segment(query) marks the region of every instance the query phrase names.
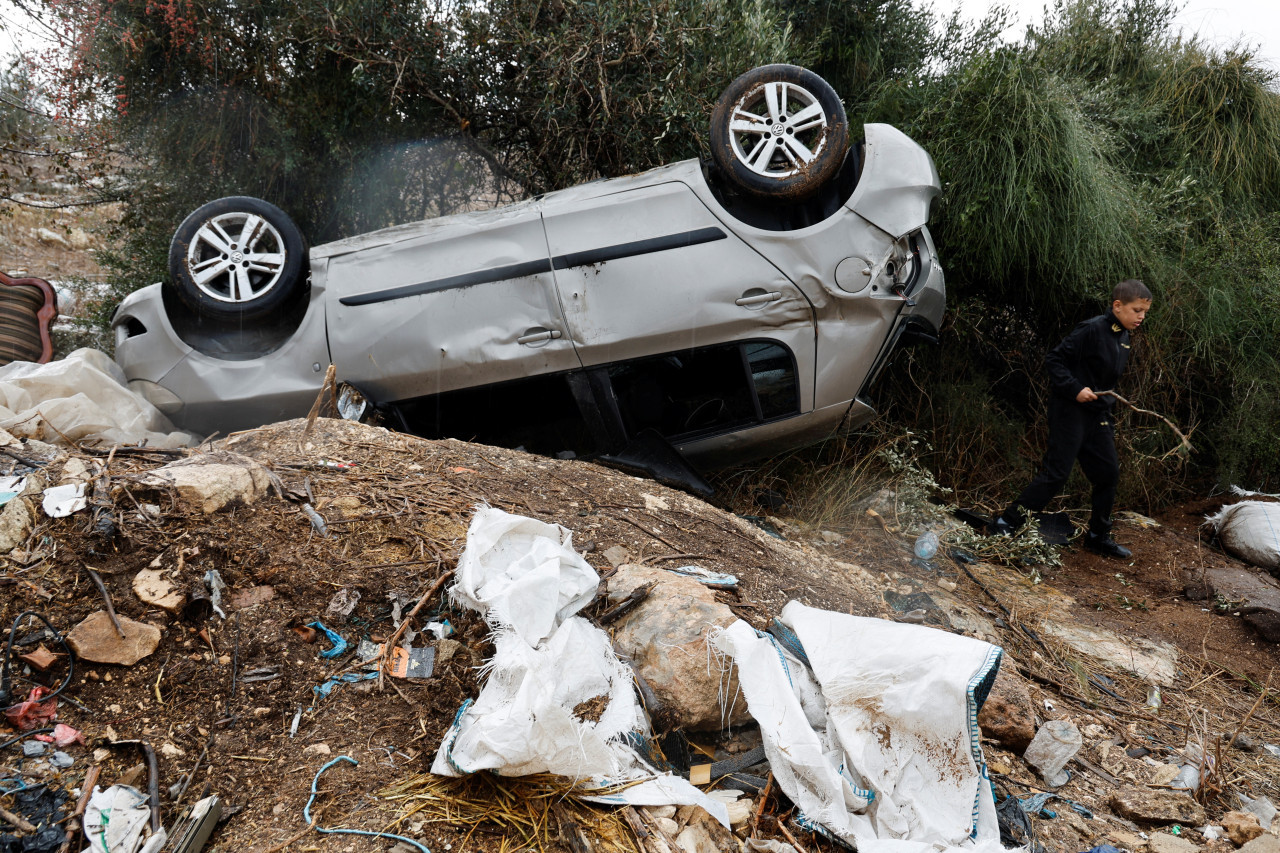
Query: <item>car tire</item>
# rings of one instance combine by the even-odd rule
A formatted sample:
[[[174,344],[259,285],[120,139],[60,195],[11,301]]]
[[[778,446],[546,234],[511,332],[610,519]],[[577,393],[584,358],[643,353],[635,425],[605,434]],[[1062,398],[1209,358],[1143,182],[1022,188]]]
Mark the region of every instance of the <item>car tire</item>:
[[[812,195],[839,172],[849,145],[848,123],[842,103],[834,89],[815,73],[797,66],[778,64],[758,67],[736,78],[718,99],[712,114],[710,139],[713,158],[728,181],[749,195],[786,202],[800,201]]]
[[[268,202],[252,197],[224,197],[201,206],[181,223],[171,241],[169,255],[170,284],[181,302],[201,316],[228,321],[241,321],[272,317],[280,313],[305,286],[307,267],[307,249],[300,230],[287,214]]]

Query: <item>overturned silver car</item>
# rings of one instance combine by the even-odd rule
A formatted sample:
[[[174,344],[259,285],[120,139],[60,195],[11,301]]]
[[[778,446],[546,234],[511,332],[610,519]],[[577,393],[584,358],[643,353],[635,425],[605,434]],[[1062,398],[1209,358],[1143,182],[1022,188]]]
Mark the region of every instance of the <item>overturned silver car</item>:
[[[561,455],[617,455],[646,435],[659,438],[696,465],[713,466],[812,441],[874,414],[862,396],[900,342],[935,336],[944,313],[944,277],[925,223],[940,180],[929,154],[888,124],[866,124],[862,143],[850,145],[843,108],[830,86],[805,69],[782,65],[754,69],[727,88],[712,117],[712,161],[688,160],[623,178],[596,181],[501,208],[406,224],[306,249],[301,235],[283,211],[254,198],[219,199],[195,211],[174,234],[169,280],[127,296],[115,313],[116,358],[132,385],[186,430],[224,433],[308,413],[331,362],[357,410],[376,410],[390,427],[426,436],[455,436]]]

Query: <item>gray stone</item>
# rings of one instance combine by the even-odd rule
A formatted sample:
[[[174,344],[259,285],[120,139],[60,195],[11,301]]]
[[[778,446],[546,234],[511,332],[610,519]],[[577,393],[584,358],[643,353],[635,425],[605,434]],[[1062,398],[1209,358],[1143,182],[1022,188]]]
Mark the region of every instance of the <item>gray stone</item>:
[[[978,715],[978,722],[983,734],[1020,755],[1026,750],[1035,734],[1034,711],[1030,694],[1025,681],[1017,672],[1014,662],[1006,655],[1003,660],[991,691]]]
[[[42,742],[35,740],[28,740],[23,742],[22,748],[24,757],[33,757],[43,755],[46,750],[46,745]]]
[[[132,581],[132,587],[135,594],[143,603],[160,608],[172,614],[178,613],[183,607],[188,599],[186,593],[176,582],[169,578],[166,569],[148,568],[139,571]]]
[[[227,507],[251,504],[266,494],[271,482],[271,476],[264,466],[251,458],[228,452],[220,452],[209,454],[199,454],[173,462],[150,472],[141,479],[142,486],[158,491],[175,491],[180,500],[197,505],[206,513],[212,513]]]
[[[29,502],[23,497],[14,497],[6,503],[0,511],[0,553],[8,553],[23,543],[29,534],[33,524],[34,517]]]
[[[1270,833],[1266,833],[1248,842],[1239,849],[1240,853],[1280,853],[1280,838]]]
[[[1152,834],[1148,840],[1147,847],[1150,853],[1197,853],[1200,849],[1197,845],[1181,837],[1167,833],[1161,832]]]
[[[153,653],[158,646],[161,636],[160,630],[154,626],[122,617],[118,617],[125,635],[121,638],[108,614],[101,610],[91,614],[71,630],[66,639],[73,652],[80,658],[91,662],[129,666]]]
[[[696,580],[654,568],[625,563],[609,581],[609,600],[616,602],[644,583],[657,582],[649,597],[615,624],[614,644],[619,653],[631,659],[659,701],[667,722],[686,729],[719,729],[727,720],[739,725],[751,720],[733,674],[722,675],[706,639],[709,631],[732,624],[737,618],[727,606],[716,601],[714,592]],[[730,716],[723,713],[718,700],[720,695],[736,699]]]
[[[1110,803],[1115,812],[1123,817],[1141,824],[1158,825],[1178,823],[1183,825],[1200,826],[1206,822],[1204,809],[1185,792],[1177,791],[1154,790],[1142,787],[1124,786],[1111,793]]]
[[[1217,567],[1194,573],[1184,572],[1188,597],[1197,596],[1198,600],[1213,599],[1231,602],[1231,612],[1240,614],[1243,620],[1250,625],[1268,642],[1280,643],[1280,582],[1260,569],[1240,567]]]

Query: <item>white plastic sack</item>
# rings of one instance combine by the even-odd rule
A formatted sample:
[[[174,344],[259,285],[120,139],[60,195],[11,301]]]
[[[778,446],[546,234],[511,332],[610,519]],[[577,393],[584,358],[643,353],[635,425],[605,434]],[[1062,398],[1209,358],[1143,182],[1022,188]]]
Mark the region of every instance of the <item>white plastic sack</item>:
[[[488,508],[479,508],[469,528],[466,548],[459,561],[459,581],[451,590],[452,599],[484,614],[495,630],[495,654],[485,668],[486,680],[477,699],[463,705],[437,751],[431,772],[454,777],[482,770],[513,776],[546,772],[579,780],[597,788],[636,782],[616,793],[591,798],[603,803],[636,805],[695,804],[704,808],[725,826],[729,825],[726,806],[709,798],[683,778],[653,773],[626,740],[645,726],[630,671],[615,655],[607,634],[574,614],[592,600],[600,580],[590,565],[572,550],[569,532],[563,528]]]
[[[20,438],[34,438],[51,443],[70,441],[98,441],[108,444],[135,444],[145,439],[151,447],[173,448],[195,444],[195,436],[174,430],[172,423],[151,403],[129,389],[121,369],[106,355],[97,350],[81,348],[61,359],[44,364],[13,362],[0,368],[0,427]]]
[[[1265,569],[1274,574],[1280,571],[1280,503],[1263,501],[1247,500],[1223,507],[1218,513],[1207,517],[1206,522],[1212,526],[1225,549],[1237,557],[1251,564]]]
[[[733,657],[749,708],[760,725],[771,767],[781,788],[802,809],[804,822],[819,826],[865,853],[918,853],[952,849],[1001,851],[994,803],[980,746],[976,713],[997,669],[1002,650],[987,643],[928,628],[823,611],[790,602],[780,620],[798,636],[825,705],[825,720],[814,726],[812,708],[807,716],[793,683],[804,684],[803,668],[770,638],[737,621],[714,640]]]
[[[84,823],[84,836],[88,845],[82,853],[151,853],[159,850],[167,839],[163,827],[154,836],[149,829],[150,811],[148,798],[134,787],[115,784],[104,791],[95,786],[85,812]]]
[[[572,533],[565,528],[483,506],[477,510],[468,530],[466,547],[458,562],[457,582],[450,590],[451,599],[482,614],[491,627],[510,626],[531,647],[548,637],[560,623],[593,600],[600,580],[592,567],[572,547]]]

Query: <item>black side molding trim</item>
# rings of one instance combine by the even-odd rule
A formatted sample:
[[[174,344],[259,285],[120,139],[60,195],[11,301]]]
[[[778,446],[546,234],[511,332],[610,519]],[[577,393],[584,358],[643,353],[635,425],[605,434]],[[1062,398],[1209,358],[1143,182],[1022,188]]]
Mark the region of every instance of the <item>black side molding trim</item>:
[[[701,229],[557,256],[549,260],[537,260],[470,272],[425,282],[345,297],[338,300],[342,305],[355,306],[379,303],[438,291],[519,278],[580,266],[586,266],[623,258],[693,246],[725,239],[727,235],[718,226]]]

